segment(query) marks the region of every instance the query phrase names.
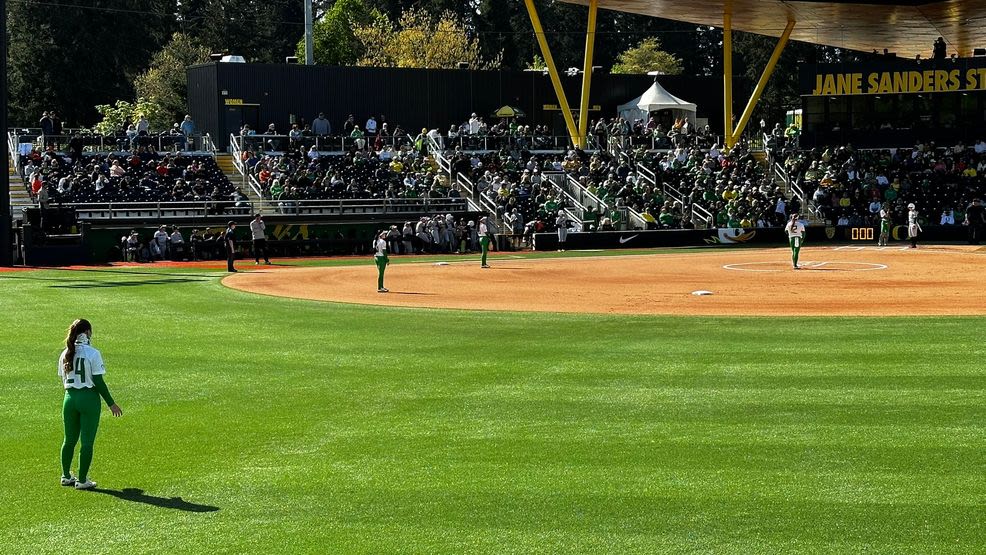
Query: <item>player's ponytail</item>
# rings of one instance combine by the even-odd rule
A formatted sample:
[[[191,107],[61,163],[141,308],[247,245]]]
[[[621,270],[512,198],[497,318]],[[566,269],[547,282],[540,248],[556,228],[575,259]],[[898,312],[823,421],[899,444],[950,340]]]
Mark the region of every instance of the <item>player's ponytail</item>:
[[[78,319],[73,322],[68,330],[66,341],[66,354],[63,363],[63,372],[66,375],[72,371],[76,348],[75,347],[78,336],[84,333],[91,335],[92,328],[90,322],[84,319]]]

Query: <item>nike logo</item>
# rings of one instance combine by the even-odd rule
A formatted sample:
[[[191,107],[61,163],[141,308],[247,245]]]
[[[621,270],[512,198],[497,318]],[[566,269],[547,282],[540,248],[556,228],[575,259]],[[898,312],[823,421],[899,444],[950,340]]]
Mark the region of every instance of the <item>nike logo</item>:
[[[619,239],[619,244],[623,244],[628,242],[638,236],[640,234],[636,234],[625,238],[621,236]]]

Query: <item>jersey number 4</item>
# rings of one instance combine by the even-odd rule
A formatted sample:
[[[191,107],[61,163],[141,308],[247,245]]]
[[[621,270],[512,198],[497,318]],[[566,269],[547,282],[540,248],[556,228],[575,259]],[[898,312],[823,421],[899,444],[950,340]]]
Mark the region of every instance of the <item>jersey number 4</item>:
[[[86,368],[85,359],[80,357],[75,360],[75,371],[77,378],[77,383],[86,383]]]

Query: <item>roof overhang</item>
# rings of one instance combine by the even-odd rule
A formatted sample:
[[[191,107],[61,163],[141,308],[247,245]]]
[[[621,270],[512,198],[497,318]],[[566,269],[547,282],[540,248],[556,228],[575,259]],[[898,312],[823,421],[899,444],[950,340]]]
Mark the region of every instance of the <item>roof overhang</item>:
[[[948,53],[958,53],[960,57],[971,56],[974,48],[986,48],[986,0],[954,0],[931,2],[918,0],[870,1],[866,3],[849,1],[717,0],[598,0],[599,8],[722,28],[724,10],[729,9],[732,15],[732,29],[776,37],[781,35],[788,20],[797,22],[790,39],[867,52],[888,50],[904,57],[930,56],[933,42],[941,35],[948,45]],[[561,0],[567,3],[587,5],[588,0]]]

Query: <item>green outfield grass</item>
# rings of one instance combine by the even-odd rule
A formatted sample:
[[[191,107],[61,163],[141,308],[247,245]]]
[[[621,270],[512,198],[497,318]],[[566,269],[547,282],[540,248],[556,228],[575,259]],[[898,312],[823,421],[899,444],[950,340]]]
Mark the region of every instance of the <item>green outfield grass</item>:
[[[986,544],[986,376],[982,319],[682,318],[502,313],[378,308],[262,297],[223,288],[218,271],[143,268],[0,273],[0,418],[0,553],[715,553],[844,552],[928,553],[981,552]],[[57,484],[61,393],[54,366],[68,322],[89,317],[108,367],[107,382],[126,414],[121,420],[103,414],[92,477],[109,491],[143,490],[143,496],[72,491]],[[375,269],[367,262],[367,287],[373,287]]]

